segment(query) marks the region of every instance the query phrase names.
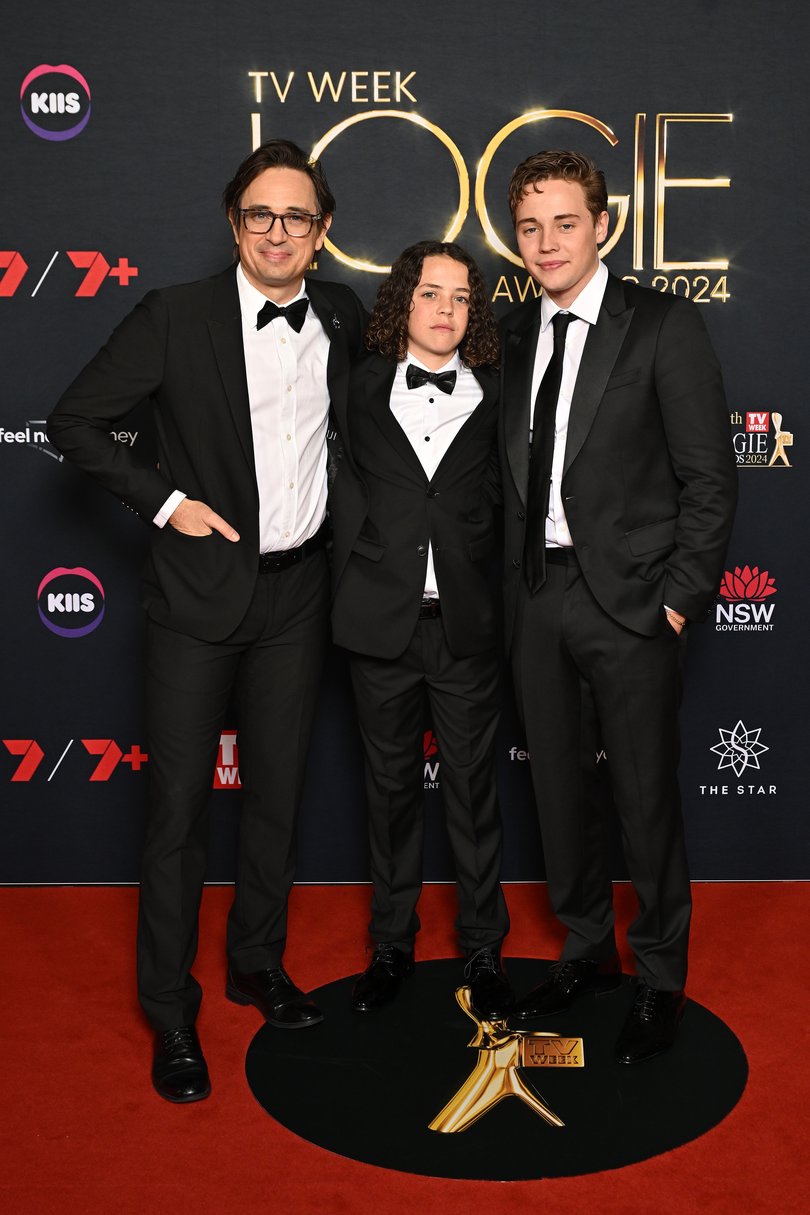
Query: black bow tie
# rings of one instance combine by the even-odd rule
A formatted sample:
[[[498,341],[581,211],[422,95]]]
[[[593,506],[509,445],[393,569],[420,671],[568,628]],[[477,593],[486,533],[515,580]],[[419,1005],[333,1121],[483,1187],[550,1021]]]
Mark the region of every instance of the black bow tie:
[[[428,383],[432,383],[441,391],[447,394],[452,394],[457,376],[456,371],[447,371],[439,373],[428,371],[414,364],[409,364],[406,370],[406,382],[408,389],[416,388]]]
[[[286,306],[280,306],[269,300],[264,305],[257,315],[257,331],[261,329],[279,316],[285,317],[288,323],[295,331],[301,333],[309,303],[308,298],[302,298]]]

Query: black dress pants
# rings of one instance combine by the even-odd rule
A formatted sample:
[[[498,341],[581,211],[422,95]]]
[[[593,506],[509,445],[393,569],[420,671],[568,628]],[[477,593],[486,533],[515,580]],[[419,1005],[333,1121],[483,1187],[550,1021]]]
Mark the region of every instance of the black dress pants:
[[[495,739],[499,713],[500,662],[495,651],[459,659],[449,652],[440,618],[420,621],[405,653],[393,661],[356,654],[351,655],[351,672],[364,751],[373,887],[370,933],[374,942],[389,942],[410,950],[419,925],[416,907],[422,884],[424,817],[424,772],[423,733],[430,722],[439,746],[441,789],[457,878],[458,912],[456,930],[463,951],[499,946],[509,927],[508,913],[500,885],[502,831],[495,784]]]
[[[548,563],[546,583],[532,596],[524,584],[519,594],[512,661],[517,703],[525,728],[544,851],[549,895],[556,915],[569,930],[562,957],[608,959],[615,951],[610,860],[590,775],[596,742],[588,697],[592,698],[607,759],[628,872],[639,901],[639,910],[627,933],[640,977],[656,989],[677,991],[685,985],[691,901],[678,780],[681,668],[685,637],[676,635],[662,612],[660,632],[651,637],[635,634],[608,616],[593,597],[575,560],[566,565]]]
[[[328,634],[328,576],[325,552],[319,551],[280,572],[259,575],[251,605],[233,635],[218,644],[202,641],[148,622],[146,676],[151,804],[142,867],[137,948],[139,999],[149,1021],[158,1031],[194,1022],[203,992],[190,971],[197,951],[198,917],[207,857],[210,797],[220,735],[230,703],[236,706],[241,793],[235,894],[228,921],[227,946],[230,961],[243,973],[280,965],[286,937],[287,899],[294,875],[295,829],[316,702]]]

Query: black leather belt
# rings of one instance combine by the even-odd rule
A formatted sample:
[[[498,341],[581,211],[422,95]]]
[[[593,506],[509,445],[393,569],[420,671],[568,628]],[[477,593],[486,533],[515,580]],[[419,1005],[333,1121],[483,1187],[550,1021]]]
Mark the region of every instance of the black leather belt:
[[[259,554],[259,573],[263,574],[279,572],[301,562],[309,556],[325,547],[327,535],[327,528],[323,525],[315,536],[306,541],[300,546],[286,550]]]
[[[437,598],[426,597],[422,599],[418,620],[433,619],[441,616],[440,600]]]
[[[545,552],[545,560],[547,564],[568,565],[573,565],[578,564],[574,547],[564,547],[560,548],[546,547]]]

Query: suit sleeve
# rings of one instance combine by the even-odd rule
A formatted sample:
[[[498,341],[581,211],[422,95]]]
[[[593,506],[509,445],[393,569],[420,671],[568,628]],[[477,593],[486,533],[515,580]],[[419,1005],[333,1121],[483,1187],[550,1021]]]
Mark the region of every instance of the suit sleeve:
[[[668,558],[663,602],[692,620],[702,618],[716,595],[732,528],[737,496],[737,475],[729,429],[729,419],[719,364],[713,351],[701,315],[695,305],[685,303],[668,311],[659,333],[655,365],[655,377],[672,467],[681,486],[674,549]]]
[[[168,313],[159,291],[148,294],[114,331],[108,341],[68,388],[49,417],[47,429],[50,441],[69,460],[147,519],[152,520],[175,487],[167,482],[157,469],[140,467],[127,447],[114,441],[110,433],[137,405],[157,394],[163,379],[168,329]]]

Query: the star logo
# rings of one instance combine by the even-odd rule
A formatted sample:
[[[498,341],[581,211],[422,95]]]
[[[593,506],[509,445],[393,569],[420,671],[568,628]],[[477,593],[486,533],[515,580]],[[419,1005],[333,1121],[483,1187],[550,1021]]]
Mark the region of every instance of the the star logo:
[[[747,730],[744,724],[740,719],[732,730],[719,728],[721,741],[709,749],[720,757],[718,770],[732,768],[737,779],[748,767],[760,769],[759,756],[770,749],[759,741],[761,728]]]

